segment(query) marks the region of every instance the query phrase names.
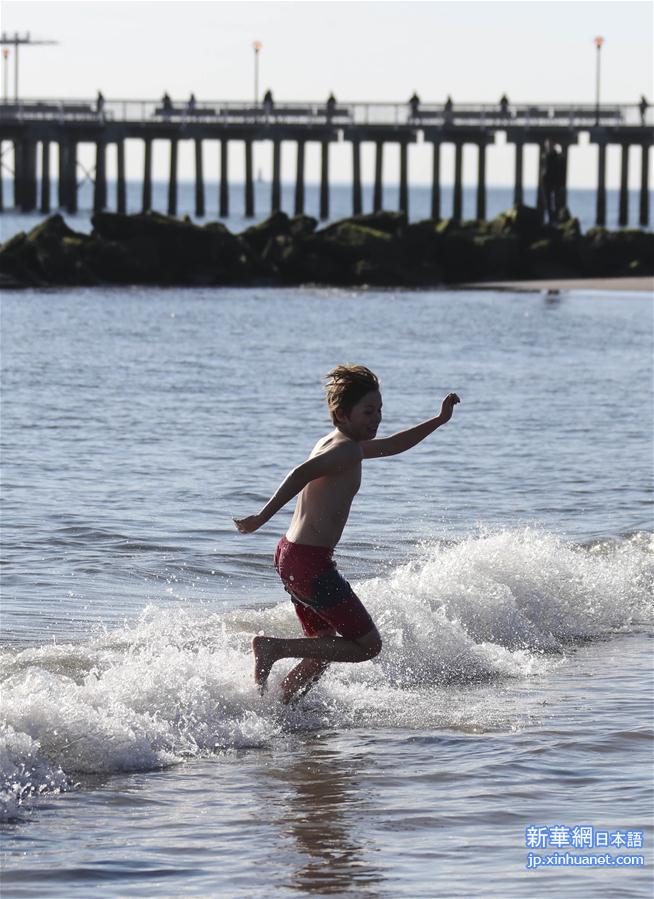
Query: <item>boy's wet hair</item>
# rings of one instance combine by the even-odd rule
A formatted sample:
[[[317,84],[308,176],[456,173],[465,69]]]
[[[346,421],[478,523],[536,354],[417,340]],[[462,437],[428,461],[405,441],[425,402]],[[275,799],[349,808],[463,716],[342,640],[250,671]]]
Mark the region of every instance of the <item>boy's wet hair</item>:
[[[375,390],[379,390],[379,381],[376,375],[366,367],[361,365],[345,364],[337,366],[327,373],[324,386],[328,408],[332,422],[336,425],[337,421],[335,415],[336,411],[346,414],[368,393]]]

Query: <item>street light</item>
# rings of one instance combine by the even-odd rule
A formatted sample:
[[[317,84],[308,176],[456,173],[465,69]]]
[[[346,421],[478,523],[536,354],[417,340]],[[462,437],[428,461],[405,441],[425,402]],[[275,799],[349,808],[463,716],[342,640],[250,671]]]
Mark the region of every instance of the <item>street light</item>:
[[[595,125],[599,126],[600,110],[600,57],[602,44],[604,43],[604,38],[600,36],[596,36],[594,42],[597,49],[596,78],[596,116]]]
[[[4,104],[6,105],[8,102],[8,60],[10,52],[7,47],[3,47],[2,51],[3,59],[3,85],[4,89],[3,94]]]
[[[18,65],[19,53],[18,55],[19,46],[24,45],[30,46],[35,45],[57,44],[59,42],[47,40],[46,41],[38,40],[32,40],[29,31],[23,38],[16,32],[12,38],[3,31],[0,40],[0,44],[4,47],[14,45],[14,64],[14,98],[16,105],[18,102]]]
[[[259,53],[262,48],[262,43],[258,41],[254,41],[252,46],[254,50],[254,99],[255,107],[258,106],[258,87],[259,65]]]

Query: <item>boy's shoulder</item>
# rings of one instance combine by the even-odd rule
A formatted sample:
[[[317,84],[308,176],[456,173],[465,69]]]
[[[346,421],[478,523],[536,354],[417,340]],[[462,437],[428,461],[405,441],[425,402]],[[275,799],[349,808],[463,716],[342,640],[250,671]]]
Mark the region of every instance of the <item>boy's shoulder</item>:
[[[362,454],[360,443],[336,429],[334,429],[326,435],[319,439],[315,445],[311,453],[311,457],[324,453],[328,451],[343,448],[343,452],[351,447],[352,454],[361,458]]]

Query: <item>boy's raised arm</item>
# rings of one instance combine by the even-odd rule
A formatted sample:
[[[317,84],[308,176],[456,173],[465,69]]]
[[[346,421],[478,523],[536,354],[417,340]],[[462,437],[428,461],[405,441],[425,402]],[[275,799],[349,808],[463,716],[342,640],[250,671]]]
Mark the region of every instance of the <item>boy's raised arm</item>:
[[[440,414],[413,427],[384,438],[374,439],[360,443],[364,458],[379,458],[398,454],[406,451],[419,443],[439,427],[449,421],[452,415],[454,405],[461,401],[456,393],[450,393],[443,399]]]
[[[242,519],[232,519],[240,533],[252,533],[264,524],[291,499],[295,496],[311,481],[327,475],[337,473],[351,467],[362,460],[361,444],[348,441],[307,460],[289,473],[274,494],[259,513]]]

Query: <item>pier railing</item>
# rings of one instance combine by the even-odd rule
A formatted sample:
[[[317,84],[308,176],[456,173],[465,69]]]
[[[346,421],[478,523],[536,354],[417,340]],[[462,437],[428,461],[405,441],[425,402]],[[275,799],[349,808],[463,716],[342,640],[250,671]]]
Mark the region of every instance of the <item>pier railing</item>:
[[[175,101],[168,107],[160,100],[105,100],[99,105],[95,99],[69,99],[47,98],[0,103],[0,121],[101,122],[147,123],[152,122],[193,122],[279,124],[294,124],[323,126],[373,125],[421,128],[432,126],[513,127],[517,126],[556,125],[574,128],[592,128],[598,121],[601,126],[651,126],[654,122],[654,111],[651,106],[643,110],[638,104],[603,104],[599,109],[593,104],[576,103],[568,104],[554,102],[510,104],[503,109],[496,104],[456,104],[448,109],[444,103],[421,103],[413,109],[406,103],[363,102],[339,103],[330,109],[325,102],[279,102],[271,107],[240,101],[215,100],[191,103]]]

